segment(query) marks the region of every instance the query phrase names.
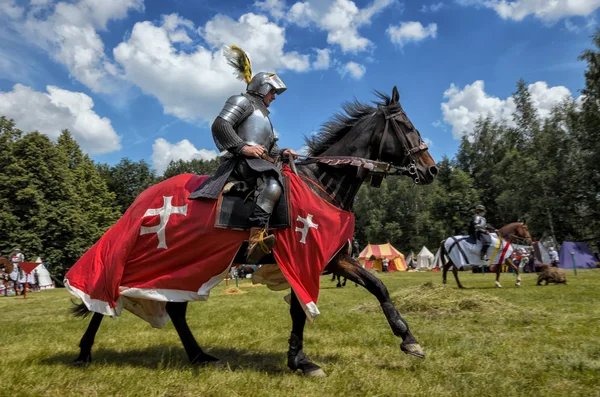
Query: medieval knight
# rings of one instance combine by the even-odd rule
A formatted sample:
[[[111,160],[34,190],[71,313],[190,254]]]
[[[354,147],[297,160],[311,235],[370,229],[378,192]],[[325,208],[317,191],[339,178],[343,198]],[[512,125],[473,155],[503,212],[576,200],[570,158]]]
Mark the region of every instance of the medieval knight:
[[[484,214],[486,210],[483,205],[477,205],[475,208],[475,215],[473,215],[469,228],[469,233],[470,237],[476,241],[481,240],[482,242],[481,255],[481,259],[485,261],[490,260],[487,256],[487,251],[491,243],[491,238],[489,232],[495,230],[494,228],[488,225],[486,220]]]
[[[268,235],[266,230],[269,219],[282,192],[279,157],[286,155],[298,156],[292,149],[280,149],[276,143],[276,139],[267,108],[273,100],[287,89],[282,80],[274,73],[260,72],[250,79],[251,73],[250,62],[245,52],[238,47],[233,46],[224,48],[230,65],[236,68],[238,75],[247,82],[246,92],[229,97],[211,127],[213,138],[218,149],[227,153],[222,156],[222,162],[217,172],[190,195],[190,199],[201,198],[217,199],[225,184],[231,179],[246,181],[251,185],[256,186],[255,195],[255,208],[249,219],[251,227],[247,257],[247,263],[257,263],[266,254],[270,253],[275,243],[275,235]]]

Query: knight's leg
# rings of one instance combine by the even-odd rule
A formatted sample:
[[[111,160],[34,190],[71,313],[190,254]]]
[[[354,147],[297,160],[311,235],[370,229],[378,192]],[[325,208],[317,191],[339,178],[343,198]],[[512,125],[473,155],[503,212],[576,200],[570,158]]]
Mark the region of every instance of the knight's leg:
[[[168,302],[166,305],[166,309],[182,342],[185,350],[191,363],[201,365],[219,362],[217,358],[207,354],[201,349],[194,337],[187,323],[186,318],[187,302]]]
[[[326,269],[341,275],[361,285],[376,297],[380,304],[391,328],[394,334],[402,338],[401,348],[406,354],[410,354],[420,358],[425,358],[424,353],[416,339],[410,331],[407,323],[401,316],[391,301],[388,291],[382,281],[360,266],[356,260],[344,252],[339,252],[327,266]]]
[[[248,251],[247,255],[248,263],[258,263],[263,256],[270,253],[275,243],[275,236],[266,234],[266,229],[269,219],[282,192],[282,189],[277,179],[269,175],[262,177],[262,184],[257,187],[257,195],[255,208],[253,213],[249,219],[251,226]]]
[[[488,261],[489,259],[487,255],[487,252],[491,244],[491,238],[489,234],[481,233],[482,248],[481,249],[481,259],[484,261]]]
[[[303,345],[303,333],[306,320],[306,316],[294,292],[291,290],[290,314],[292,318],[292,330],[289,341],[289,349],[287,354],[288,360],[287,366],[293,371],[301,369],[305,376],[316,377],[326,377],[325,372],[317,365],[308,359],[302,351]]]
[[[92,362],[91,350],[95,341],[95,337],[100,325],[103,318],[103,315],[99,313],[94,313],[86,331],[80,341],[79,345],[80,349],[80,353],[72,365],[77,366],[83,366],[88,364]]]

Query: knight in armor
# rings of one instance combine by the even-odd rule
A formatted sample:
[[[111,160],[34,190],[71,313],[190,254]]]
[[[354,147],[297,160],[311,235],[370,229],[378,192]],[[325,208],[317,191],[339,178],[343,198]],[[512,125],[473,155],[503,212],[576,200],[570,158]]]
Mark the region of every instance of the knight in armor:
[[[487,222],[484,216],[486,210],[483,205],[477,205],[475,208],[475,213],[472,218],[469,228],[469,233],[470,237],[476,241],[482,241],[482,245],[480,258],[484,261],[488,261],[487,251],[491,243],[490,231],[491,232],[495,231],[495,228],[487,224]]]
[[[211,128],[214,141],[218,149],[227,152],[222,156],[219,170],[190,195],[189,199],[204,198],[217,199],[228,181],[243,181],[255,188],[254,193],[255,207],[249,219],[251,226],[247,256],[247,263],[256,263],[265,255],[270,253],[275,243],[275,236],[267,233],[268,221],[282,193],[281,170],[281,160],[284,156],[291,155],[296,158],[296,152],[291,149],[282,149],[278,147],[269,115],[268,108],[277,95],[281,94],[288,88],[275,73],[261,72],[250,78],[252,73],[249,60],[245,52],[237,46],[225,47],[224,52],[230,64],[238,71],[238,77],[247,82],[246,92],[229,97],[221,111],[214,121]]]

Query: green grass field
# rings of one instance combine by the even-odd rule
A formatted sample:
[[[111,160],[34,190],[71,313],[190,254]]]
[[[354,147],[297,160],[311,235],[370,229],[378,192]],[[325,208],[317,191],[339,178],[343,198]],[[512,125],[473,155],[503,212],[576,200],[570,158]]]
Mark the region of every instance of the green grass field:
[[[422,360],[403,354],[374,298],[365,290],[350,283],[340,290],[325,276],[321,278],[320,317],[305,331],[305,351],[330,377],[322,379],[310,379],[288,371],[286,365],[287,340],[291,327],[287,304],[282,300],[286,292],[274,292],[245,280],[239,287],[245,294],[225,295],[225,282],[214,289],[209,302],[193,302],[188,309],[188,321],[201,346],[227,363],[225,368],[196,368],[188,365],[186,355],[171,322],[163,329],[155,329],[126,311],[116,320],[105,318],[97,337],[93,354],[94,362],[89,368],[73,368],[68,365],[78,354],[77,345],[89,322],[67,315],[71,296],[63,289],[29,294],[27,300],[17,297],[0,297],[0,365],[2,376],[0,395],[59,396],[392,396],[410,395],[431,396],[600,396],[600,270],[578,271],[577,277],[567,271],[568,285],[535,286],[537,276],[524,274],[521,289],[514,288],[514,275],[502,274],[503,289],[494,289],[494,276],[461,272],[459,277],[468,290],[458,291],[452,275],[446,288],[441,283],[441,273],[399,273],[378,275],[387,286],[397,306],[426,352],[427,358]]]

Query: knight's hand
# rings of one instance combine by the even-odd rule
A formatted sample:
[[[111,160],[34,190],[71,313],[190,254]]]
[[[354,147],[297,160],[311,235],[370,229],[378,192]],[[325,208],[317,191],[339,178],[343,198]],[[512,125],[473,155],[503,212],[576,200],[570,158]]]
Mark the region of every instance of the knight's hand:
[[[298,159],[299,157],[299,155],[292,149],[287,149],[283,151],[283,155],[285,156],[292,155],[294,159]]]
[[[241,149],[241,153],[246,156],[249,157],[260,158],[264,153],[264,148],[263,146],[253,145],[246,145]]]

